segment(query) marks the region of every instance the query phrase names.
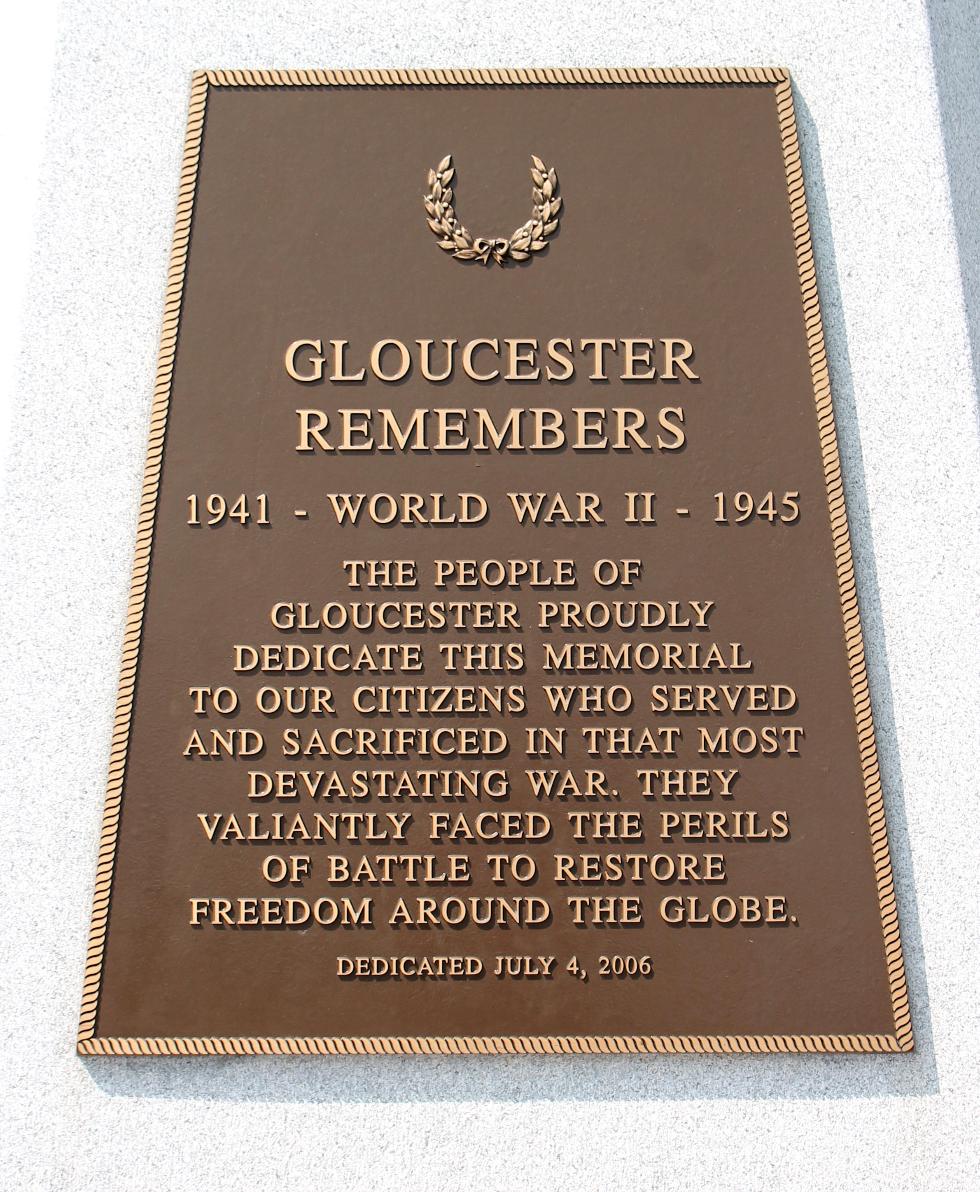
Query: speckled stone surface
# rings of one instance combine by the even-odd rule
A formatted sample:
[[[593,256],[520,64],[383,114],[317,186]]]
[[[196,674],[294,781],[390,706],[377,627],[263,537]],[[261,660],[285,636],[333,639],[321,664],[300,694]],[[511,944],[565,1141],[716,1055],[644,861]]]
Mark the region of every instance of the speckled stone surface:
[[[978,477],[976,389],[958,243],[970,243],[963,146],[956,75],[936,92],[929,14],[917,1],[717,3],[363,3],[65,0],[2,532],[3,731],[2,1163],[0,1185],[10,1189],[552,1189],[959,1189],[974,1185],[980,1056],[977,908]],[[867,636],[918,1048],[901,1057],[80,1061],[73,1045],[140,478],[190,73],[197,66],[578,65],[783,64],[793,70]]]

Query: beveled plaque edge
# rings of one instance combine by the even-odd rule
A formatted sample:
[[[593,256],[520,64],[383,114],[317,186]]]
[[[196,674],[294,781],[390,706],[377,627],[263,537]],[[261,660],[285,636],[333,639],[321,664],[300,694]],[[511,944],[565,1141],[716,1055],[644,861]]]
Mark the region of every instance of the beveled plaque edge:
[[[494,68],[321,70],[199,70],[193,74],[167,283],[116,705],[77,1038],[77,1051],[80,1056],[219,1055],[413,1055],[602,1054],[895,1053],[914,1050],[912,1026],[849,531],[790,75],[783,67]],[[210,87],[315,86],[564,85],[679,85],[770,85],[774,91],[783,154],[836,567],[894,1023],[894,1034],[525,1036],[107,1037],[96,1032],[115,860],[167,420],[208,92]]]

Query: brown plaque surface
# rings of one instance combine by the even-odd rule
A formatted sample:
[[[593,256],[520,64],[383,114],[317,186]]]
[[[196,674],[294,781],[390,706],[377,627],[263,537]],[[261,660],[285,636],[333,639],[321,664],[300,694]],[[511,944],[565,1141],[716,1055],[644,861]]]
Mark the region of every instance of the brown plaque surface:
[[[912,1039],[863,652],[789,79],[783,70],[202,72],[193,84],[78,1042],[83,1054],[585,1051],[907,1051]]]

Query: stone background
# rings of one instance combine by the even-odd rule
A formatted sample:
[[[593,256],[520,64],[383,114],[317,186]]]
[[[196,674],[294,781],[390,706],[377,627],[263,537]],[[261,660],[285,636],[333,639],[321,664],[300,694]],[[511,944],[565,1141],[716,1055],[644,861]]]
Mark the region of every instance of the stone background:
[[[977,366],[980,361],[980,37],[972,1],[662,2],[413,3],[64,0],[2,522],[3,672],[2,968],[2,1187],[13,1189],[527,1189],[961,1189],[977,1178],[978,964],[977,902],[978,508]],[[783,64],[793,71],[862,597],[918,1048],[904,1057],[765,1057],[79,1061],[73,1046],[142,462],[190,73],[196,67],[571,65]],[[6,162],[6,185],[17,185],[16,163]]]

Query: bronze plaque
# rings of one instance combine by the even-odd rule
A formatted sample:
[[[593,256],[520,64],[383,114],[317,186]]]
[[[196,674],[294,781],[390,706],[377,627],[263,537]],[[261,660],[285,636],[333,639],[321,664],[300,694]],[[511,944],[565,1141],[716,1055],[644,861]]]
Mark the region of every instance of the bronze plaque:
[[[82,1054],[909,1051],[912,1038],[850,548],[789,77],[783,69],[205,73],[193,85],[108,787],[79,1043]]]

